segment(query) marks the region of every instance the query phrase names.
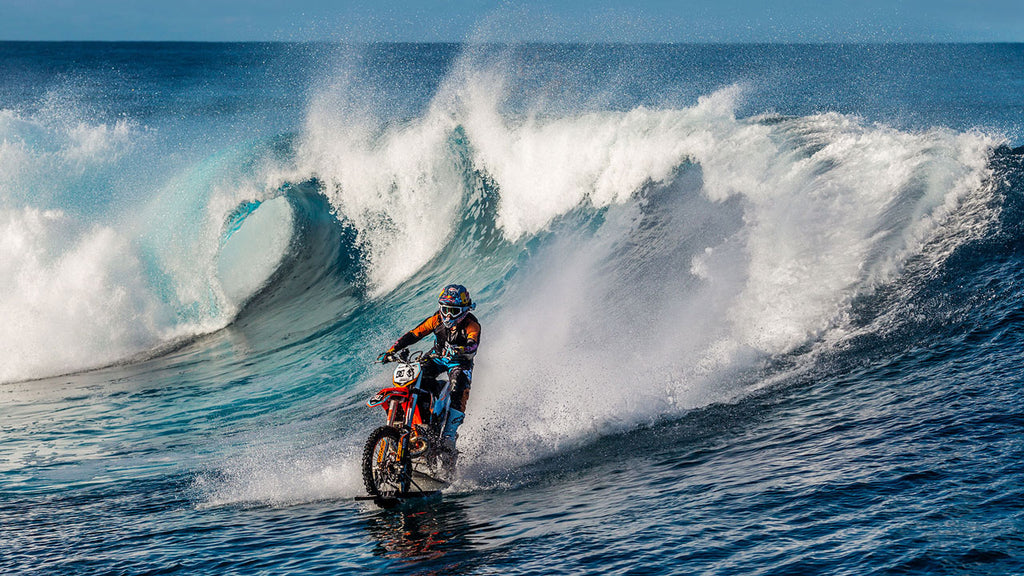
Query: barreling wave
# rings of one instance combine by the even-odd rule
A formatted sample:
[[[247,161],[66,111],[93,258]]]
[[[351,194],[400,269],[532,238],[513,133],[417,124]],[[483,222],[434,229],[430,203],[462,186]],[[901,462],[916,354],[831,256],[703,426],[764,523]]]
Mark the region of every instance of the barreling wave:
[[[142,165],[153,156],[151,136],[130,124],[92,125],[6,111],[0,168],[20,167],[4,192],[4,317],[14,319],[1,337],[7,358],[0,380],[24,379],[101,365],[234,325],[245,330],[257,350],[288,348],[293,357],[355,356],[382,347],[431,308],[430,295],[450,280],[468,285],[479,303],[485,334],[464,442],[468,463],[499,465],[553,450],[593,432],[608,432],[743,394],[762,383],[771,360],[838,343],[857,331],[850,314],[857,299],[900,280],[909,262],[924,258],[935,268],[959,246],[985,235],[999,209],[990,159],[998,137],[940,129],[909,133],[842,114],[736,117],[743,90],[733,85],[707,95],[691,107],[559,110],[508,101],[517,90],[500,66],[478,66],[470,54],[459,60],[420,113],[392,118],[352,104],[361,98],[334,83],[310,97],[305,122],[296,133],[233,147],[143,179]],[[58,212],[12,189],[122,190],[125,201],[90,211],[83,196]],[[368,384],[352,381],[348,394]],[[508,453],[482,447],[509,446]]]

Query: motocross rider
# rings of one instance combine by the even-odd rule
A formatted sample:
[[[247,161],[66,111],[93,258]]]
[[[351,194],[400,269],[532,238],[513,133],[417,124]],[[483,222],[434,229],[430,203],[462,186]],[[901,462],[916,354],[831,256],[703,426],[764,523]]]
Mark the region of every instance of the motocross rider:
[[[448,420],[443,439],[445,448],[454,453],[458,427],[463,421],[470,390],[474,357],[478,348],[481,328],[477,319],[471,312],[475,307],[466,288],[457,284],[451,284],[444,287],[438,299],[439,310],[403,335],[385,352],[379,356],[378,360],[385,363],[394,360],[396,353],[432,333],[436,339],[431,353],[438,357],[423,365],[423,379],[433,383],[438,375],[446,371],[452,384],[451,401]]]

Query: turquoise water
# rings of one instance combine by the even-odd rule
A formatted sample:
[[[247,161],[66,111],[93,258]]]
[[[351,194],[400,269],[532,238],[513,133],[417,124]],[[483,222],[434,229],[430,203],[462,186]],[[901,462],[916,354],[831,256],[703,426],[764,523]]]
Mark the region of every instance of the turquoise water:
[[[1022,298],[1022,49],[1020,45],[682,46],[159,44],[2,44],[0,50],[0,380],[1,570],[11,574],[270,574],[343,573],[570,574],[1016,574],[1022,569],[1020,330]],[[453,280],[470,287],[483,328],[456,482],[439,497],[393,510],[362,502],[358,457],[380,415],[363,404],[389,376],[371,360],[433,309],[433,294]]]

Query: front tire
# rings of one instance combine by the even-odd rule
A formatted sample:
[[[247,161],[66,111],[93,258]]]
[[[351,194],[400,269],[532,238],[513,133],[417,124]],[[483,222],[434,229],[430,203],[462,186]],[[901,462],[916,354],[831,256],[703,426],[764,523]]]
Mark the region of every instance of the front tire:
[[[368,495],[373,496],[391,497],[408,492],[411,468],[407,452],[403,459],[398,458],[401,442],[401,433],[391,426],[381,426],[372,432],[367,441],[363,451],[362,466],[363,479]]]

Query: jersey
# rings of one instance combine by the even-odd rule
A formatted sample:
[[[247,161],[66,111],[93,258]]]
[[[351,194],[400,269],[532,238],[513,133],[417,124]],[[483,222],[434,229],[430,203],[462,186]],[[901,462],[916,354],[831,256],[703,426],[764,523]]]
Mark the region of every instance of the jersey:
[[[455,355],[454,359],[466,364],[471,365],[479,345],[481,328],[479,322],[473,314],[469,313],[456,324],[450,328],[446,327],[441,319],[440,312],[436,312],[397,340],[388,352],[393,353],[417,342],[428,335],[433,334],[435,338],[432,353],[442,356],[446,356],[446,349],[450,346],[463,348],[462,353]]]

